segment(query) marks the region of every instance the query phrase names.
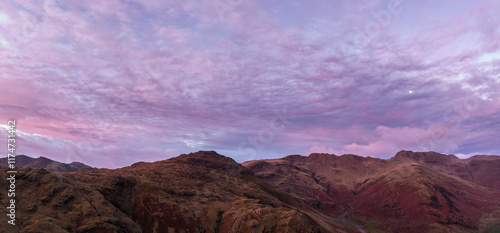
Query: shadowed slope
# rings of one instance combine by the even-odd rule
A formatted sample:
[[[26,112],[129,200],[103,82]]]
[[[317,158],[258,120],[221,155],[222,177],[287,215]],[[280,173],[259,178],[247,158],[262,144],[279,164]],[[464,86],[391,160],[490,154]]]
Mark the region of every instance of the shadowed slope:
[[[261,160],[242,163],[258,176],[275,187],[294,196],[310,207],[332,218],[345,217],[363,226],[371,232],[427,232],[432,231],[441,232],[447,229],[453,232],[485,231],[496,227],[500,220],[500,192],[498,184],[500,180],[500,156],[476,156],[463,161],[452,155],[446,155],[433,152],[421,152],[401,151],[394,158],[385,160],[354,155],[346,155],[338,156],[326,154],[312,154],[308,156],[293,155],[280,159]]]
[[[350,155],[312,154],[308,157],[293,155],[284,158],[244,162],[243,166],[228,158],[211,151],[200,151],[153,163],[140,162],[121,169],[81,169],[74,172],[53,172],[37,168],[19,168],[16,177],[16,226],[11,226],[5,221],[0,222],[0,232],[241,232],[486,232],[500,228],[500,199],[498,164],[499,156],[476,156],[466,160],[462,160],[450,155],[402,151],[393,158],[388,160]],[[19,161],[36,166],[46,167],[53,163],[46,159],[38,159],[36,163],[28,157],[19,156]],[[6,168],[0,167],[0,186],[7,187]],[[0,192],[0,203],[6,207],[10,199],[5,192]],[[7,208],[1,208],[0,214],[6,216]]]
[[[302,205],[293,197],[277,190],[257,177],[250,171],[233,160],[211,151],[201,151],[166,160],[152,163],[137,163],[131,166],[115,170],[103,169],[85,169],[69,173],[50,172],[38,169],[19,169],[17,181],[20,184],[17,191],[17,214],[16,226],[10,226],[4,221],[0,222],[0,230],[8,232],[160,232],[305,232],[355,232],[349,225],[337,220],[325,222],[319,215],[302,210]],[[7,187],[4,168],[0,176],[0,185]],[[0,198],[2,205],[7,205],[7,195],[2,191]],[[3,208],[0,213],[5,216],[7,210]]]

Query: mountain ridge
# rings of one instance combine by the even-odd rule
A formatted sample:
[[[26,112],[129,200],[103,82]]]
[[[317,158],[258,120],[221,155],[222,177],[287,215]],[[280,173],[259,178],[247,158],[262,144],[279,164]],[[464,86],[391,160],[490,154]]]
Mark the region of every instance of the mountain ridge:
[[[75,171],[80,169],[91,168],[91,167],[85,164],[78,162],[64,163],[60,162],[41,156],[37,158],[33,158],[29,156],[25,155],[15,155],[15,167],[34,168],[42,168],[50,171],[65,172],[70,172]],[[4,158],[0,158],[0,165],[8,166],[8,158],[6,157]]]
[[[70,172],[54,172],[43,168],[19,168],[17,178],[20,184],[16,201],[20,214],[14,229],[5,222],[0,222],[0,233],[4,228],[21,232],[239,232],[416,232],[489,232],[500,229],[500,156],[480,156],[463,159],[434,152],[421,152],[401,151],[389,160],[348,154],[339,156],[321,153],[313,153],[308,156],[292,155],[277,159],[255,160],[239,164],[232,159],[213,151],[200,151],[154,162],[138,162],[126,167],[114,169],[96,168],[82,169]],[[7,186],[5,167],[0,166],[0,186]],[[6,205],[7,198],[3,191],[0,195],[0,203]],[[38,166],[52,164],[46,159],[39,159]],[[1,208],[0,215],[6,215],[6,208]],[[21,155],[20,160],[29,160]]]
[[[332,217],[341,215],[347,211],[346,218],[372,232],[384,231],[395,232],[445,232],[447,228],[453,232],[485,231],[500,228],[500,201],[498,197],[500,189],[500,156],[477,156],[466,159],[460,159],[455,156],[431,152],[400,151],[391,159],[382,159],[352,155],[337,156],[332,154],[316,153],[306,156],[291,155],[280,159],[258,160],[241,163],[259,177],[280,190],[290,194],[309,206]]]

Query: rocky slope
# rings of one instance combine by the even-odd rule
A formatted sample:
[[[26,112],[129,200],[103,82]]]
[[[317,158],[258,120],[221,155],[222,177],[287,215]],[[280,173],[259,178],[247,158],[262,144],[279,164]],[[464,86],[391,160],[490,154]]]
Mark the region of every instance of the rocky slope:
[[[500,157],[483,155],[464,160],[448,155],[431,152],[420,152],[401,151],[393,158],[388,160],[350,155],[312,154],[308,156],[293,155],[280,159],[251,161],[240,164],[229,158],[212,151],[200,151],[153,163],[137,163],[128,167],[113,170],[89,168],[68,172],[60,172],[37,168],[19,168],[16,177],[16,226],[7,224],[7,218],[0,222],[0,232],[88,232],[95,233],[128,232],[279,232],[453,232],[497,232],[500,228]],[[0,192],[0,216],[6,216],[9,199],[6,192]],[[8,187],[6,168],[0,165],[0,187]],[[18,161],[48,168],[46,159],[36,163],[21,156]]]
[[[42,169],[20,169],[17,178],[16,198],[17,214],[16,226],[11,226],[5,221],[0,222],[0,232],[178,232],[328,232],[356,232],[353,227],[337,219],[329,220],[317,213],[311,212],[292,196],[277,190],[257,177],[250,171],[233,160],[215,153],[206,151],[183,155],[168,160],[151,163],[137,163],[131,166],[115,170],[103,169],[82,169],[71,173],[53,172]],[[7,187],[6,173],[4,169],[0,169],[0,187]],[[7,206],[8,199],[5,192],[1,192],[0,199],[2,206]],[[0,208],[0,215],[6,216],[7,208]]]
[[[265,181],[280,190],[288,193],[314,209],[332,218],[339,216],[361,226],[368,232],[489,232],[495,229],[500,229],[500,156],[475,156],[469,159],[462,160],[452,155],[446,155],[433,152],[422,153],[418,152],[401,151],[394,158],[386,160],[349,155],[312,154],[307,157],[294,155],[279,159],[251,161],[242,164]]]
[[[15,164],[17,167],[32,168],[43,168],[49,171],[68,172],[76,171],[77,170],[87,168],[91,168],[91,167],[79,162],[73,162],[68,164],[55,161],[44,157],[40,157],[35,159],[25,155],[17,155],[15,159]],[[8,166],[8,158],[0,158],[0,165]]]

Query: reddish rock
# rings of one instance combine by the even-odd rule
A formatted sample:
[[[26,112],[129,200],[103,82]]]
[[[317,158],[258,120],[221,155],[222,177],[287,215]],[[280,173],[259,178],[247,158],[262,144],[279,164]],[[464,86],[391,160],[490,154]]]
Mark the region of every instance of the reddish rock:
[[[487,231],[500,228],[500,156],[476,156],[463,160],[453,155],[448,155],[431,152],[421,152],[401,151],[394,158],[386,160],[350,155],[311,154],[307,157],[294,155],[279,159],[261,160],[242,163],[258,176],[280,190],[290,194],[318,212],[326,215],[326,219],[340,216],[370,232],[456,232]]]
[[[451,155],[446,155],[433,152],[420,152],[402,151],[393,158],[388,160],[350,155],[312,154],[308,156],[293,155],[280,159],[259,160],[246,162],[241,165],[229,158],[212,151],[200,151],[153,163],[140,162],[127,167],[113,170],[89,168],[70,172],[57,172],[39,168],[20,168],[16,177],[16,226],[11,226],[5,221],[0,221],[0,232],[186,232],[205,232],[209,233],[240,232],[457,232],[492,232],[500,228],[500,158],[496,156],[476,156],[463,160]],[[21,157],[22,161],[35,166],[48,168],[55,163],[44,159],[32,160]],[[0,166],[0,187],[7,187],[6,168]],[[0,204],[6,207],[10,199],[5,192],[0,192]],[[0,208],[0,215],[6,216],[7,208]]]

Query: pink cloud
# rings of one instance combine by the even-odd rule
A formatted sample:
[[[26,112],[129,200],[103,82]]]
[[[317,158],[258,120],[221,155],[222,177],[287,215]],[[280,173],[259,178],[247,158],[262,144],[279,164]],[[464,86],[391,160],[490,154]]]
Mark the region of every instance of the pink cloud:
[[[499,102],[498,61],[480,62],[483,55],[498,52],[497,10],[500,6],[492,0],[484,3],[461,2],[459,6],[445,2],[438,2],[450,8],[450,13],[442,16],[435,4],[408,2],[406,13],[398,16],[363,48],[353,46],[352,31],[374,20],[369,12],[384,9],[385,2],[343,2],[320,1],[312,4],[259,1],[245,1],[233,7],[220,19],[211,1],[166,1],[148,0],[140,2],[113,1],[99,2],[68,1],[66,5],[59,6],[53,1],[22,1],[18,4],[8,1],[0,7],[0,13],[5,13],[10,20],[0,23],[0,120],[19,118],[21,130],[25,133],[43,135],[47,139],[25,138],[27,151],[34,154],[53,154],[58,158],[64,157],[59,147],[50,145],[61,143],[70,148],[87,148],[89,154],[104,154],[107,166],[160,157],[168,151],[184,153],[203,148],[224,150],[236,154],[235,147],[268,127],[275,110],[289,108],[289,123],[268,142],[260,147],[259,154],[301,153],[316,150],[386,156],[402,149],[431,150],[467,153],[478,151],[497,153]],[[130,155],[141,150],[148,151],[153,157]],[[419,26],[408,27],[407,18],[420,22]]]
[[[379,136],[376,140],[364,145],[355,143],[345,145],[336,153],[348,153],[369,156],[391,156],[402,149],[420,151],[439,151],[445,153],[456,150],[461,142],[463,142],[463,131],[455,128],[450,128],[449,126],[440,124],[433,124],[426,128],[402,127],[394,128],[390,128],[383,126],[376,127],[375,133]]]

